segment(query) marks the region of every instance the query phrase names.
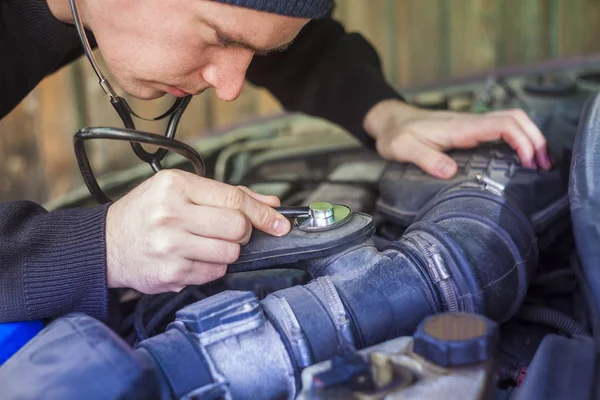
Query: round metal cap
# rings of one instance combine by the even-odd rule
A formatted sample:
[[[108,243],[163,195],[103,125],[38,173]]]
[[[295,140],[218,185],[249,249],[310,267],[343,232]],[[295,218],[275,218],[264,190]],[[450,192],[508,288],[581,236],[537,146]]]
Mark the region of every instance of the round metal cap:
[[[456,313],[446,313],[434,315],[426,318],[419,326],[413,337],[413,351],[423,357],[432,362],[445,367],[454,367],[483,362],[493,357],[497,343],[498,327],[496,323],[480,315],[458,312]]]
[[[325,202],[316,202],[309,205],[309,216],[297,218],[295,221],[295,225],[301,230],[306,231],[323,231],[335,228],[349,221],[352,215],[352,211],[348,206],[333,204]]]
[[[334,207],[331,203],[323,202],[316,202],[309,205],[309,213],[312,218],[317,219],[326,219],[334,216]]]

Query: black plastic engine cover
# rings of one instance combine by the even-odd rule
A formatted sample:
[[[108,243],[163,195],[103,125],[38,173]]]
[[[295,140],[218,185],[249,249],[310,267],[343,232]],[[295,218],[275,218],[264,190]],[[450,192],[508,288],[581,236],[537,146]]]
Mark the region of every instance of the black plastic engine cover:
[[[377,212],[386,219],[404,228],[412,224],[425,204],[442,191],[463,182],[472,182],[476,185],[483,185],[478,182],[477,176],[484,176],[505,186],[502,195],[520,208],[529,218],[536,233],[541,233],[549,227],[553,227],[558,220],[568,215],[568,202],[566,181],[561,175],[560,167],[549,171],[538,171],[522,167],[514,151],[504,144],[493,144],[479,147],[473,150],[452,151],[448,154],[458,163],[458,171],[454,178],[447,180],[441,180],[428,175],[419,168],[411,164],[390,164],[380,179],[380,197],[377,204]]]
[[[282,237],[275,237],[258,230],[254,231],[248,244],[242,247],[241,254],[238,261],[228,266],[227,272],[231,273],[273,268],[279,268],[283,265],[288,264],[290,268],[302,268],[294,263],[298,261],[329,256],[335,254],[362,242],[370,238],[374,233],[375,229],[373,219],[370,215],[359,213],[353,213],[349,221],[338,227],[330,230],[319,232],[306,232],[295,227],[286,235]]]

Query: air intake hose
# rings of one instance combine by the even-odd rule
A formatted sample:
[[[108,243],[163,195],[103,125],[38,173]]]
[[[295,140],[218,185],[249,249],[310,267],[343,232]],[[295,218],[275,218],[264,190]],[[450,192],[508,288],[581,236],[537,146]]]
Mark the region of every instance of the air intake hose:
[[[571,214],[576,245],[583,271],[593,297],[595,310],[600,310],[600,95],[596,95],[584,108],[573,149],[570,174],[569,191]]]

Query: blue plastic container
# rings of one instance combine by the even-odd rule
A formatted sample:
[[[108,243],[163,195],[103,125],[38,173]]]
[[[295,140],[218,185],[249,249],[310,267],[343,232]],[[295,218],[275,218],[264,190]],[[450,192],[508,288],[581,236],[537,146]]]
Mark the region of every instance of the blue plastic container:
[[[44,327],[41,321],[25,321],[21,322],[16,322],[0,324],[0,366],[13,355],[30,340],[40,332]]]

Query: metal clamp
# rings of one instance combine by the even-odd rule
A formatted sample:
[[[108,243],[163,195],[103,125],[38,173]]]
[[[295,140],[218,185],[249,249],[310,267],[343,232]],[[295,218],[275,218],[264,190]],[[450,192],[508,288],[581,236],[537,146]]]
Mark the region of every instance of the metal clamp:
[[[276,317],[292,349],[293,355],[299,367],[302,369],[312,365],[313,361],[311,352],[305,335],[301,327],[297,318],[287,300],[283,297],[279,297],[274,295],[269,295],[262,302],[263,306]]]
[[[484,189],[498,196],[502,196],[506,187],[506,185],[494,180],[489,177],[484,175],[478,174],[476,177],[477,181],[482,185]]]
[[[351,322],[341,299],[331,279],[327,276],[323,276],[316,279],[316,281],[320,286],[325,297],[327,307],[337,330],[339,343],[343,350],[355,350],[354,336],[352,330]]]
[[[451,276],[446,267],[443,259],[440,253],[435,250],[432,245],[431,252],[429,270],[434,281],[441,289],[446,301],[447,311],[451,312],[455,312],[459,311],[459,308],[456,294],[452,285]]]
[[[418,240],[415,241],[417,245],[425,255],[427,263],[427,269],[430,276],[434,282],[439,287],[446,304],[447,311],[452,312],[460,311],[457,296],[454,288],[452,284],[452,277],[446,266],[445,262],[442,255],[437,248],[422,235],[418,235]]]

